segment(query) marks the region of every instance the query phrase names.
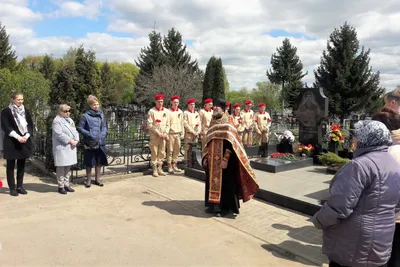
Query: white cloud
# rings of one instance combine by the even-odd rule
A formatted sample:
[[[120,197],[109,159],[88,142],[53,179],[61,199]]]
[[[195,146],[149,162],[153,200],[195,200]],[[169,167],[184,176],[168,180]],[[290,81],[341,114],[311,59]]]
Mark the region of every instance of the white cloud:
[[[102,6],[102,0],[84,0],[83,2],[75,1],[57,1],[59,8],[58,10],[48,15],[51,17],[84,17],[90,19],[96,19],[100,13]]]
[[[310,85],[314,80],[313,70],[318,66],[322,52],[326,47],[326,40],[334,29],[347,21],[356,27],[361,45],[371,49],[371,64],[374,71],[380,70],[382,84],[390,90],[400,83],[400,68],[398,64],[400,60],[400,27],[396,26],[400,18],[400,1],[383,1],[377,5],[375,0],[332,1],[328,0],[272,0],[268,1],[256,0],[239,1],[221,0],[166,0],[162,1],[150,0],[96,0],[76,1],[54,0],[60,8],[53,15],[68,17],[75,17],[79,16],[94,19],[101,15],[111,20],[107,28],[108,33],[89,33],[83,38],[56,37],[34,38],[30,23],[42,18],[41,14],[34,13],[26,7],[27,1],[0,0],[0,3],[18,6],[22,15],[11,9],[0,9],[0,17],[8,18],[10,25],[6,24],[8,30],[11,34],[19,55],[51,53],[57,56],[64,54],[69,47],[83,44],[96,50],[98,59],[105,60],[134,61],[140,52],[140,48],[148,44],[147,35],[153,29],[155,20],[157,30],[166,35],[169,28],[174,27],[181,32],[184,38],[193,42],[188,48],[193,58],[197,58],[201,67],[205,67],[208,59],[214,55],[222,58],[232,89],[238,89],[244,86],[252,89],[257,81],[265,79],[271,56],[282,43],[283,37],[277,38],[264,34],[274,29],[279,29],[294,33],[299,33],[316,39],[311,41],[305,38],[291,38],[291,43],[298,48],[298,53],[308,74],[304,80]],[[130,33],[135,38],[122,38],[110,36],[111,32]]]

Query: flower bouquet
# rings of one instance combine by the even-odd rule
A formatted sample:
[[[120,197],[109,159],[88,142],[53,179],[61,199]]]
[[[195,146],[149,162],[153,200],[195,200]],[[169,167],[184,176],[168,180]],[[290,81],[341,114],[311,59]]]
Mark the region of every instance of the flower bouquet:
[[[308,146],[303,145],[302,144],[299,148],[300,155],[303,157],[305,156],[310,157],[312,156],[314,149],[314,147],[310,144],[306,145]]]
[[[328,140],[331,142],[343,143],[344,141],[344,137],[339,124],[335,125],[336,124],[332,124],[328,133]]]

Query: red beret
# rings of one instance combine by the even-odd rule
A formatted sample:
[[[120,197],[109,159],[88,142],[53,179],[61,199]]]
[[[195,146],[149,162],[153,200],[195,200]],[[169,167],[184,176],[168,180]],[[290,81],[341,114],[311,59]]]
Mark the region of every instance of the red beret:
[[[230,102],[226,102],[226,106],[229,107],[230,106]]]
[[[266,106],[265,103],[259,103],[258,107],[265,107]]]
[[[172,101],[176,99],[178,99],[179,101],[180,97],[181,96],[173,96],[169,99]]]
[[[192,98],[188,100],[187,103],[187,104],[191,104],[196,102],[197,101],[193,98]]]
[[[156,102],[158,100],[164,100],[164,95],[162,94],[156,94],[154,98],[155,98]]]
[[[241,107],[241,104],[238,104],[238,103],[232,106],[234,107],[232,108],[236,109],[237,107]]]
[[[207,98],[209,99],[204,100],[204,104],[211,103],[213,102],[211,98]]]
[[[252,104],[252,100],[246,100],[245,102],[245,106],[246,105]]]

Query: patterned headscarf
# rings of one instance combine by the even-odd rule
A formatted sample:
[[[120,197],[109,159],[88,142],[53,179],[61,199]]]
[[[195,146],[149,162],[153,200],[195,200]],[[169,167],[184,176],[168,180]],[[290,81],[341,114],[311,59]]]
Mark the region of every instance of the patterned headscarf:
[[[355,123],[355,135],[357,139],[357,148],[364,148],[378,146],[390,146],[392,143],[391,133],[383,123],[378,121],[370,120],[363,120]]]

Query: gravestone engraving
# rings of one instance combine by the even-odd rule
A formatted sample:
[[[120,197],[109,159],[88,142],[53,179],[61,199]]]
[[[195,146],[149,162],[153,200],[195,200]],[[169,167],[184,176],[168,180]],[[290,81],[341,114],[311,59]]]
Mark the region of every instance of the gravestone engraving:
[[[299,142],[305,145],[311,144],[315,147],[322,142],[323,134],[326,133],[327,122],[326,118],[328,117],[328,98],[325,96],[322,88],[302,88],[299,97],[295,103],[294,108],[295,112],[294,113],[299,123]]]

